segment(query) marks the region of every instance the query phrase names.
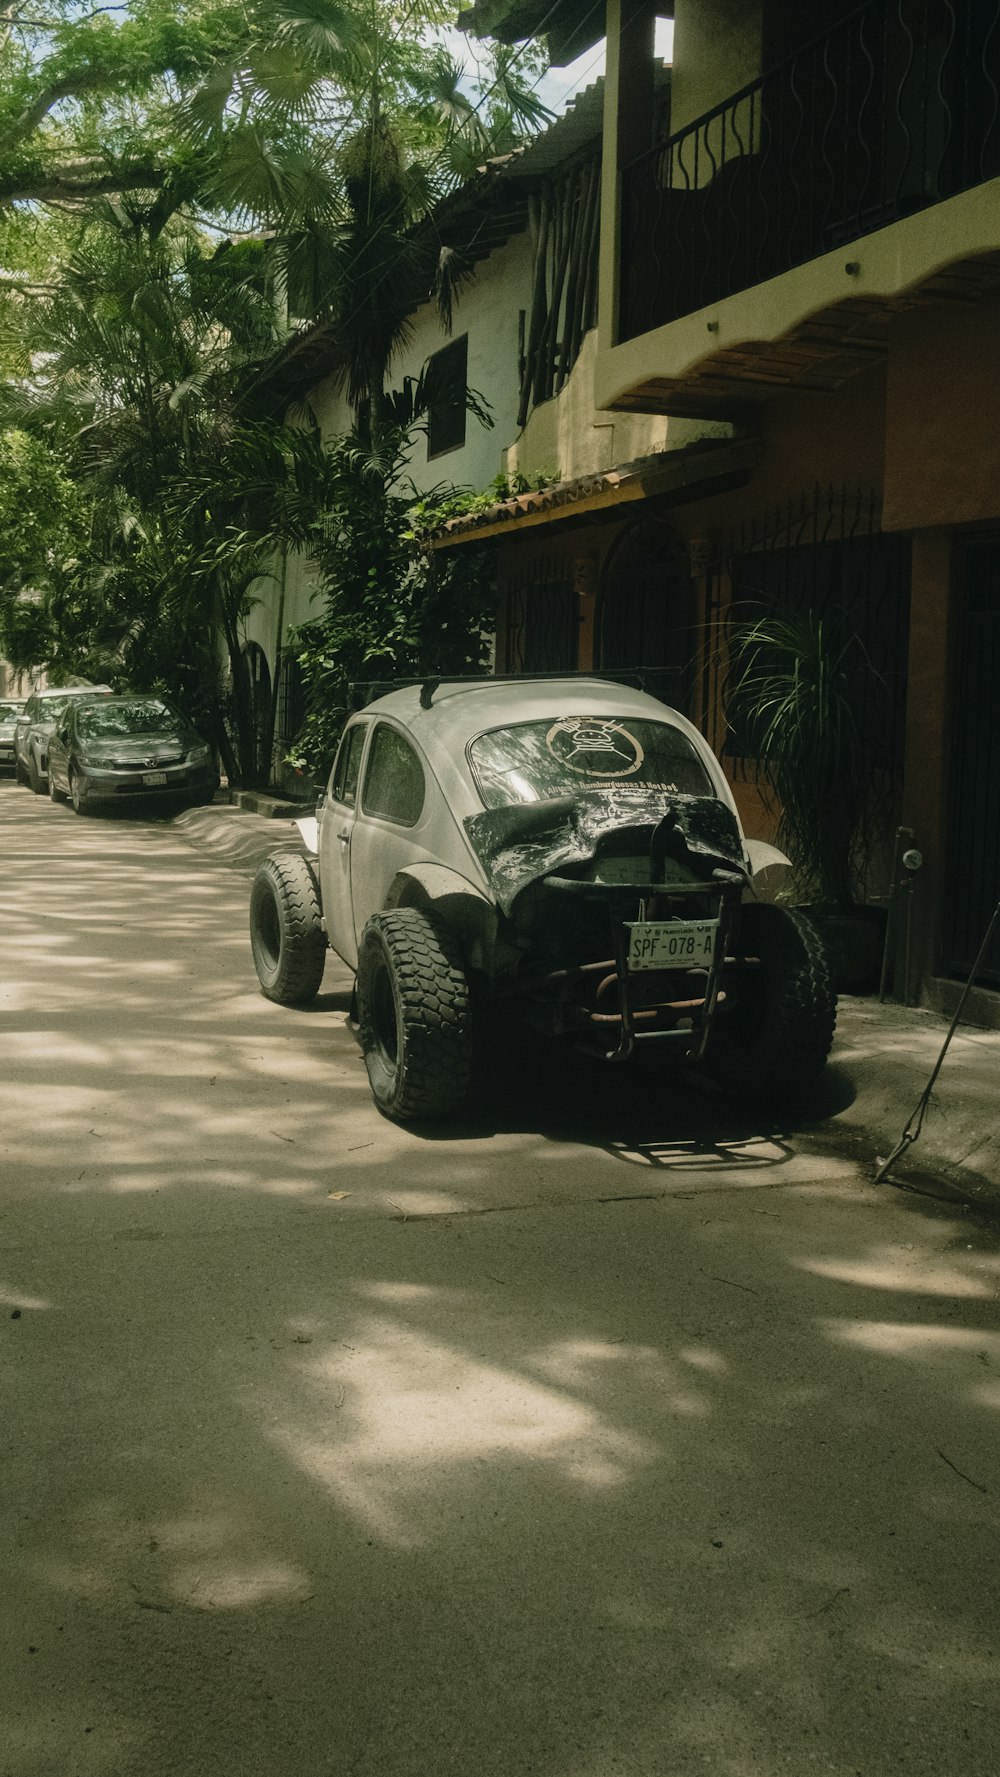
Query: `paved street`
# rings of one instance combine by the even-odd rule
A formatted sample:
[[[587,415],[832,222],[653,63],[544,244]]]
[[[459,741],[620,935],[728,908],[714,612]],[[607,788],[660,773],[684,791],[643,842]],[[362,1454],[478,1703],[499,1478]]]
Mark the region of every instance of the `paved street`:
[[[512,1064],[475,1120],[446,1137],[401,1132],[376,1115],[346,1016],[348,977],[331,961],[317,1008],[288,1013],[259,997],[246,934],[247,878],[190,847],[166,820],[81,819],[5,782],[0,788],[3,1068],[0,1077],[0,1777],[767,1777],[785,1773],[994,1777],[999,1763],[997,1613],[1000,1245],[992,1230],[931,1201],[873,1187],[844,1156],[798,1152],[795,1137],[655,1078]]]

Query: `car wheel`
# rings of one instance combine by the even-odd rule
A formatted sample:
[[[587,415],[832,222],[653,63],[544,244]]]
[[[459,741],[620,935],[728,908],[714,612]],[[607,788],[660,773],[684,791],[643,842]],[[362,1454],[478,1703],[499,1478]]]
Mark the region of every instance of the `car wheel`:
[[[317,879],[307,858],[292,852],[270,855],[258,868],[251,891],[250,912],[251,948],[258,978],[264,995],[282,1005],[304,1004],[313,999],[319,990],[325,966],[326,945]]]
[[[45,793],[45,786],[33,752],[29,750],[27,762],[27,779],[30,789],[36,794],[41,795]]]
[[[15,776],[16,782],[20,785],[27,785],[28,781],[26,770],[20,758],[15,757]]]
[[[404,908],[375,915],[364,928],[359,949],[357,992],[361,1045],[375,1102],[384,1113],[401,1123],[456,1114],[468,1097],[472,1072],[472,1019],[468,984],[454,940],[422,909]]]
[[[739,1097],[770,1103],[789,1103],[802,1094],[820,1075],[831,1049],[836,1019],[836,1001],[826,947],[812,922],[800,912],[774,905],[750,903],[742,908],[738,946],[739,959],[756,959],[731,989],[729,1003],[717,1012],[707,1063],[722,1085]]]
[[[48,777],[48,789],[50,800],[54,803],[58,804],[64,802],[65,798],[64,793],[57,789],[52,771],[50,766]]]
[[[78,775],[70,766],[68,773],[69,795],[74,811],[81,816],[87,812],[87,807],[81,792]]]

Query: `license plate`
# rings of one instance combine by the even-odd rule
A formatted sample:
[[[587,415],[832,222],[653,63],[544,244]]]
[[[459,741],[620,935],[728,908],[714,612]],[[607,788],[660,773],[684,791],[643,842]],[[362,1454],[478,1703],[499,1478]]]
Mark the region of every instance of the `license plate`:
[[[687,966],[709,966],[713,960],[718,921],[700,921],[641,922],[628,924],[629,938],[628,966],[631,971],[663,969]]]
[[[155,786],[167,784],[167,774],[164,772],[147,772],[143,774],[143,784],[150,787]]]

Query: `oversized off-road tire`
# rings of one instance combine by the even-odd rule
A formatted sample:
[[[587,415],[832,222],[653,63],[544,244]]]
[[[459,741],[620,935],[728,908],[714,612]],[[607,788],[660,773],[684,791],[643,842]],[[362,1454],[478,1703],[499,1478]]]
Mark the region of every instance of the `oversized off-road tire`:
[[[402,1123],[454,1115],[467,1099],[471,1083],[473,1044],[469,988],[458,949],[451,935],[420,908],[403,908],[374,915],[366,924],[359,948],[357,992],[361,1045],[375,1102],[385,1114]]]
[[[707,1063],[722,1085],[743,1099],[772,1104],[790,1104],[815,1082],[827,1061],[836,1022],[836,1002],[828,956],[822,938],[810,920],[797,911],[773,905],[750,903],[741,909],[738,956],[758,961],[741,972],[726,1006],[718,1008]]]
[[[263,994],[279,1004],[291,1006],[310,1002],[319,990],[325,966],[326,945],[317,879],[307,859],[298,853],[273,853],[259,866],[251,889],[250,914],[250,936],[255,967]]]
[[[33,751],[29,749],[26,770],[28,785],[35,794],[41,795],[45,793],[45,783],[39,770]]]

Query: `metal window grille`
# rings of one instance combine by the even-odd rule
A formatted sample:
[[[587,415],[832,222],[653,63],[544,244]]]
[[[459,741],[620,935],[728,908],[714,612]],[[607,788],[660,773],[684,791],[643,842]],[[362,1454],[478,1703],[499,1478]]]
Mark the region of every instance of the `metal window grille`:
[[[563,563],[553,567],[541,563],[517,578],[508,588],[505,639],[506,672],[572,671],[577,668],[579,651],[579,597]]]

